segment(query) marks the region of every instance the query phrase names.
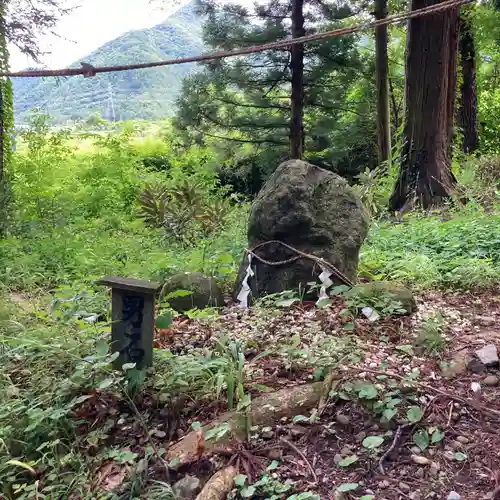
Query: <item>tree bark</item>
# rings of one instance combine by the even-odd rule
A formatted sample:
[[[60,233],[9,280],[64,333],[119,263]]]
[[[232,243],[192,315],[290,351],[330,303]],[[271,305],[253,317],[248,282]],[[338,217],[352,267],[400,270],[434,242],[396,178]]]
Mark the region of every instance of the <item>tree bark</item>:
[[[460,18],[460,40],[459,44],[462,79],[460,97],[460,106],[458,116],[458,121],[463,133],[463,137],[462,148],[465,153],[473,153],[478,147],[477,109],[476,74],[476,58],[473,28],[470,18],[470,9],[464,8]]]
[[[298,44],[291,47],[291,58],[290,62],[291,76],[291,109],[290,132],[290,154],[292,159],[302,159],[304,148],[303,110],[304,106],[304,84],[303,80],[304,66],[304,44]],[[291,23],[292,37],[297,38],[305,35],[303,7],[304,0],[293,0],[291,16]]]
[[[376,78],[377,100],[377,128],[378,146],[379,164],[385,163],[386,167],[389,168],[391,161],[391,143],[390,120],[389,93],[389,80],[388,75],[389,71],[388,50],[388,25],[383,25],[376,28],[375,32],[376,54]],[[375,0],[375,9],[374,13],[377,20],[386,19],[388,12],[387,0]]]
[[[456,181],[451,171],[451,151],[455,104],[459,26],[459,8],[452,8],[443,12],[414,18],[409,21],[406,64],[405,101],[405,144],[401,161],[400,173],[390,200],[390,208],[394,211],[409,209],[417,204],[425,208],[438,204],[453,195]],[[412,0],[412,11],[439,3],[434,0]]]

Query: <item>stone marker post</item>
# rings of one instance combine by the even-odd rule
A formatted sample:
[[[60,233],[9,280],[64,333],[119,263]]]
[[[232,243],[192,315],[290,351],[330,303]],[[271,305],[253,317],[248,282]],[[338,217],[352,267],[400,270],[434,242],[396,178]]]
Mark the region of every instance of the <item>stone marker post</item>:
[[[110,276],[106,276],[98,283],[112,288],[112,353],[119,352],[119,356],[113,363],[114,369],[120,369],[126,363],[135,363],[138,370],[152,365],[154,325],[155,296],[161,285],[158,283],[140,280]]]

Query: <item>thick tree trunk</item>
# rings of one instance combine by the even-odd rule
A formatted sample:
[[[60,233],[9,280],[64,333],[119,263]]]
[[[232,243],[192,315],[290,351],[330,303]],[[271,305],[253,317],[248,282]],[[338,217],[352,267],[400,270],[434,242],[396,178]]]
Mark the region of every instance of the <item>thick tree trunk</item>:
[[[474,39],[472,24],[470,18],[470,9],[465,8],[460,18],[460,41],[459,45],[462,77],[460,100],[460,106],[458,116],[458,121],[463,133],[463,139],[462,148],[465,153],[473,153],[478,147],[477,109],[476,74],[476,59]]]
[[[304,64],[304,48],[303,44],[298,44],[291,47],[291,58],[290,62],[291,74],[291,110],[290,133],[290,153],[292,159],[302,159],[304,147],[303,110],[304,106],[304,86],[303,82]],[[304,19],[303,8],[304,0],[293,0],[291,17],[292,27],[292,37],[297,38],[305,35],[304,26]]]
[[[409,21],[406,66],[405,101],[405,145],[401,162],[400,174],[390,200],[390,208],[395,211],[408,209],[417,204],[425,208],[438,204],[453,194],[456,181],[451,171],[451,151],[456,89],[458,40],[459,36],[459,12],[456,7],[440,13],[414,18]],[[438,3],[434,0],[412,0],[412,11]]]
[[[376,78],[377,100],[377,125],[378,147],[379,163],[385,163],[387,168],[390,168],[391,156],[390,108],[389,105],[389,80],[388,75],[389,71],[388,58],[388,25],[377,26],[375,31],[376,53]],[[375,9],[374,13],[377,20],[386,19],[388,12],[387,0],[375,0]]]

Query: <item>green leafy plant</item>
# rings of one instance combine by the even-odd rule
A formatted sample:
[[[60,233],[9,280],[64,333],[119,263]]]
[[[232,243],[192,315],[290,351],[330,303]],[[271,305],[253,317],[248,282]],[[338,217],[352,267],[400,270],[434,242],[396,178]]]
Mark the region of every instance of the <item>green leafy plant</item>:
[[[417,336],[414,342],[415,347],[418,352],[431,356],[436,356],[442,354],[446,348],[447,342],[443,334],[445,326],[445,322],[442,314],[438,311],[436,314],[425,320],[420,327],[418,331]]]

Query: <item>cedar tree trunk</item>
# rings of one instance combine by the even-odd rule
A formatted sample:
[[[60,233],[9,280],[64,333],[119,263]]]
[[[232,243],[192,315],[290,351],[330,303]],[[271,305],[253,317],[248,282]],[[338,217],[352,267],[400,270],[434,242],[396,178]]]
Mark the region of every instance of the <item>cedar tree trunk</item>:
[[[377,128],[378,146],[379,164],[385,163],[387,168],[390,168],[391,154],[390,110],[389,103],[389,80],[388,75],[389,71],[388,60],[388,25],[377,26],[375,31],[376,53],[376,78],[377,100]],[[387,0],[375,0],[375,9],[374,13],[377,20],[385,19],[388,13]]]
[[[406,64],[405,101],[405,142],[401,163],[400,173],[390,200],[390,207],[393,211],[406,210],[417,204],[425,208],[438,204],[453,194],[456,182],[451,170],[451,152],[453,123],[454,119],[459,29],[459,8],[452,8],[442,12],[414,18],[409,21]],[[412,11],[439,3],[434,0],[412,0]]]
[[[290,133],[290,153],[292,159],[301,159],[303,155],[304,143],[303,115],[304,101],[304,87],[303,83],[304,61],[304,44],[298,44],[291,47],[291,59],[290,63],[291,75],[291,110]],[[291,25],[293,39],[304,36],[305,32],[304,27],[304,19],[303,8],[304,0],[293,0],[291,16],[292,27]]]
[[[462,146],[465,153],[473,153],[478,147],[477,111],[476,74],[476,59],[474,37],[469,9],[465,9],[460,18],[460,40],[459,44],[462,78],[460,98],[460,107],[458,115],[458,122],[463,132],[463,142]]]

